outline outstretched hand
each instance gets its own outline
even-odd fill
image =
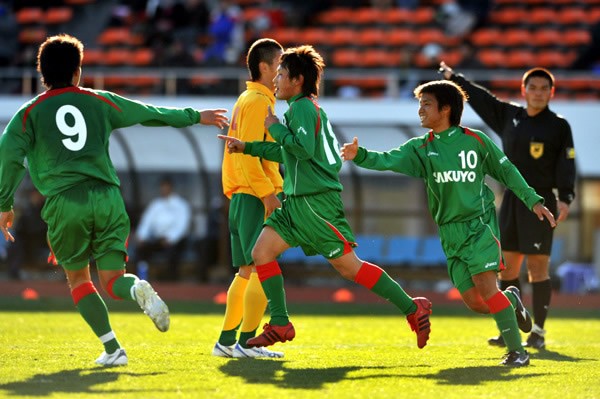
[[[532,210],[538,217],[540,221],[543,221],[545,217],[549,222],[553,228],[556,227],[556,222],[554,216],[551,211],[542,204],[543,203],[537,202],[539,203],[535,204]]]
[[[8,228],[12,227],[14,216],[14,212],[15,211],[11,210],[7,212],[0,212],[0,230],[4,236],[6,241],[14,242],[15,240],[11,233],[8,230]]]
[[[274,124],[279,123],[279,118],[273,112],[272,108],[269,105],[268,109],[268,113],[266,119],[265,117],[264,125],[266,129],[269,129],[270,126]]]
[[[340,150],[340,154],[342,159],[346,161],[351,160],[352,160],[356,157],[358,150],[359,147],[358,142],[358,138],[354,136],[352,143],[345,143]]]
[[[445,79],[450,79],[452,76],[454,72],[452,68],[447,65],[444,61],[441,61],[440,63],[440,67],[438,71],[442,74]]]
[[[218,138],[225,141],[227,146],[228,153],[243,153],[245,146],[245,142],[242,141],[234,137],[229,136],[225,135],[217,135]]]
[[[221,129],[225,127],[229,126],[229,121],[228,117],[224,114],[228,111],[225,109],[208,109],[204,110],[201,110],[200,113],[201,116],[200,123],[206,125],[212,125],[216,126]]]

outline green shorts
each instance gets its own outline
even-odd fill
[[[329,259],[335,259],[351,251],[352,247],[356,246],[353,233],[346,219],[340,193],[336,191],[330,191],[325,193],[305,196],[289,197],[282,203],[282,208],[278,209],[266,220],[265,224],[273,228],[283,239],[286,243],[292,247],[300,246],[306,255],[313,255],[320,254]]]
[[[229,208],[229,225],[231,244],[231,254],[233,267],[237,268],[241,266],[249,265],[253,265],[252,254],[252,250],[261,231],[265,220],[265,208],[261,199],[249,194],[233,194]]]
[[[88,265],[90,257],[94,257],[99,270],[119,270],[125,268],[125,259],[127,254],[126,243],[130,230],[130,223],[120,191],[119,187],[95,181],[82,184],[47,199],[42,212],[42,217],[48,225],[48,238],[50,246],[59,264],[68,270],[79,270]],[[116,252],[123,255],[123,262],[103,262],[102,257]],[[114,255],[106,258],[114,260]]]
[[[456,223],[450,223],[440,226],[440,234],[442,245],[447,257],[448,272],[454,286],[462,293],[474,286],[471,276],[491,270],[496,271],[504,270],[504,266],[501,249],[499,230],[495,210],[490,210],[482,216],[466,222]]]

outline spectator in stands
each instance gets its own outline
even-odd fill
[[[501,101],[483,87],[467,79],[442,62],[439,69],[445,79],[449,79],[461,86],[469,96],[471,106],[481,119],[501,137],[506,154],[533,187],[544,197],[545,203],[554,214],[558,214],[559,223],[567,218],[570,203],[574,200],[576,174],[574,145],[570,125],[566,120],[549,109],[549,103],[554,94],[555,86],[554,76],[547,69],[535,68],[527,71],[522,78],[521,91],[527,106]],[[504,260],[507,268],[500,273],[500,287],[520,286],[520,270],[525,259],[533,294],[533,309],[535,325],[526,343],[530,347],[540,349],[545,346],[544,325],[549,310],[552,291],[549,269],[554,230],[546,224],[540,224],[511,192],[507,191],[504,195],[500,211],[501,234]],[[488,340],[491,345],[505,346],[502,335]],[[554,194],[553,189],[558,189],[558,197]]]
[[[204,59],[206,63],[219,65],[226,64],[236,64],[242,49],[245,43],[243,25],[240,8],[232,1],[228,0],[221,0],[213,12],[210,24],[208,28],[208,33],[212,41],[207,48],[204,55]]]
[[[600,74],[600,20],[596,24],[591,27],[591,40],[589,44],[580,51],[577,57],[572,64],[571,68],[576,70],[593,69],[596,73]]]
[[[21,279],[23,265],[28,264],[32,266],[39,266],[45,263],[49,252],[46,235],[47,227],[41,216],[41,212],[44,204],[45,199],[37,189],[31,187],[27,194],[27,200],[22,207],[16,209],[14,228],[14,234],[17,239],[8,246],[7,259],[9,277],[16,280]]]
[[[289,109],[285,114],[283,124],[269,107],[264,125],[276,142],[255,141],[245,142],[234,137],[218,136],[226,141],[229,153],[243,153],[284,164],[286,172],[283,185],[286,197],[281,208],[277,208],[267,219],[252,252],[253,261],[267,298],[271,317],[269,323],[265,324],[263,333],[247,341],[248,346],[261,347],[291,340],[295,337],[295,330],[288,316],[282,273],[276,258],[289,248],[300,246],[307,255],[321,254],[345,278],[363,286],[394,304],[402,314],[406,315],[408,323],[417,336],[417,346],[422,349],[429,339],[430,327],[431,302],[426,298],[412,298],[379,266],[359,259],[354,251],[354,235],[345,216],[341,195],[342,186],[338,176],[343,163],[338,152],[338,144],[326,114],[317,103],[318,89],[324,66],[323,58],[310,45],[287,49],[282,55],[275,79],[275,93],[277,98],[288,101]]]
[[[554,215],[543,205],[543,199],[528,185],[517,169],[488,137],[481,132],[460,126],[466,94],[456,83],[441,80],[426,83],[417,87],[414,92],[419,102],[418,114],[423,127],[431,129],[427,134],[412,139],[395,149],[385,152],[370,151],[358,145],[357,138],[341,147],[342,159],[351,160],[360,167],[382,171],[389,170],[424,179],[426,184],[430,212],[439,228],[441,242],[448,261],[448,271],[451,279],[468,307],[478,313],[491,313],[503,336],[509,351],[501,363],[508,366],[525,366],[529,364],[529,355],[522,345],[519,328],[526,332],[531,330],[532,321],[521,302],[519,289],[510,286],[503,292],[498,289],[496,282],[496,273],[504,268],[500,248],[494,193],[485,183],[486,175],[493,177],[512,190],[535,216],[535,223],[548,219],[550,226],[555,227]]]
[[[490,11],[494,3],[490,0],[451,0],[442,4],[440,11],[440,17],[447,33],[451,36],[455,36],[462,37],[477,29],[484,24]]]
[[[174,191],[173,181],[170,177],[166,176],[161,179],[159,188],[160,196],[151,201],[143,213],[135,235],[135,257],[138,273],[147,273],[152,255],[159,253],[166,253],[167,263],[166,279],[174,281],[179,279],[180,267],[181,260],[190,231],[192,215],[189,203],[182,197]]]
[[[230,154],[225,150],[222,165],[223,194],[230,199],[229,212],[229,223],[232,264],[237,271],[227,293],[227,305],[221,333],[212,353],[214,356],[229,357],[283,357],[283,353],[271,351],[264,347],[251,348],[246,344],[247,340],[255,337],[267,305],[267,301],[252,260],[252,250],[261,231],[266,217],[270,216],[276,208],[281,207],[283,179],[279,171],[279,163],[240,154]],[[250,47],[247,57],[247,65],[251,81],[246,82],[246,90],[242,93],[234,106],[228,136],[238,138],[245,141],[256,141],[275,142],[263,124],[269,108],[275,108],[274,81],[283,47],[273,39],[260,39]],[[239,340],[235,338],[240,328]]]

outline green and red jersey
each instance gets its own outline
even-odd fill
[[[110,92],[74,87],[68,87],[46,91],[23,105],[10,121],[0,139],[0,211],[7,211],[12,208],[15,192],[25,174],[24,160],[26,159],[33,184],[45,197],[51,197],[86,181],[96,180],[119,187],[120,183],[109,155],[109,138],[113,130],[134,125],[186,127],[200,122],[200,112],[191,108],[156,107],[125,98]]]
[[[285,164],[285,175],[283,189],[286,196],[295,196],[308,195],[332,191],[342,191],[342,185],[339,180],[339,172],[342,166],[342,162],[339,152],[339,145],[326,114],[318,105],[314,99],[302,95],[298,95],[288,100],[289,109],[284,113],[284,122],[273,124],[269,129],[271,136],[275,139],[275,143],[256,141],[246,143],[244,153]]]
[[[413,138],[397,148],[386,152],[369,151],[361,146],[353,162],[364,168],[376,170],[389,170],[424,179],[427,190],[429,209],[436,223],[442,225],[447,223],[464,222],[483,215],[490,209],[495,209],[494,194],[485,181],[486,174],[493,177],[515,193],[530,209],[537,203],[544,201],[526,182],[518,170],[488,136],[476,130],[454,126],[437,134],[430,132],[422,136]]]

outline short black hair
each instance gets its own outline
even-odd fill
[[[522,81],[522,85],[525,86],[528,84],[530,78],[535,77],[541,77],[546,79],[550,82],[550,87],[554,87],[555,83],[555,79],[552,73],[548,70],[544,68],[540,67],[536,67],[529,70],[523,75]]]
[[[37,70],[41,75],[41,82],[48,88],[53,88],[66,87],[71,85],[75,73],[81,66],[83,55],[83,45],[80,40],[67,34],[61,34],[47,38],[40,46],[37,56]]]
[[[298,47],[287,49],[281,57],[280,66],[288,70],[290,79],[296,78],[301,75],[305,78],[302,88],[302,93],[306,96],[318,96],[319,85],[325,64],[321,55],[310,45],[303,45]]]
[[[438,110],[441,110],[443,106],[448,105],[451,109],[449,121],[452,126],[459,126],[461,120],[464,107],[464,102],[468,100],[468,96],[464,90],[459,85],[454,82],[446,80],[437,80],[422,84],[413,91],[416,98],[419,98],[422,94],[426,93],[434,95],[438,103]]]
[[[276,40],[268,38],[264,38],[256,41],[252,44],[248,52],[246,59],[247,68],[249,72],[250,78],[253,81],[257,81],[261,79],[261,75],[259,66],[260,62],[266,62],[270,64],[277,55],[278,57],[283,50],[283,47]]]

